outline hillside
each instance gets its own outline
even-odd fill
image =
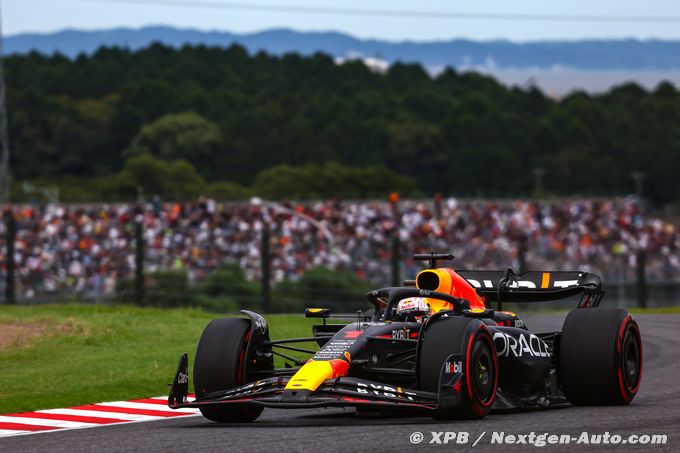
[[[146,47],[155,41],[177,48],[185,44],[229,47],[232,43],[241,45],[253,54],[260,50],[276,55],[292,52],[309,55],[319,51],[337,57],[357,56],[378,57],[392,63],[399,61],[418,63],[433,71],[448,66],[459,68],[471,67],[493,69],[538,69],[567,68],[581,70],[663,70],[680,69],[680,42],[653,40],[646,41],[632,40],[545,41],[518,43],[501,40],[480,42],[462,39],[426,42],[403,41],[399,42],[356,38],[346,34],[334,32],[303,32],[285,29],[274,29],[246,34],[155,26],[138,29],[122,28],[95,31],[69,30],[44,34],[28,33],[5,37],[5,50],[8,54],[25,53],[34,50],[48,54],[59,52],[72,58],[83,52],[91,53],[102,46],[120,46],[135,50]]]

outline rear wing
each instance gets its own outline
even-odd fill
[[[540,302],[564,299],[578,295],[582,296],[579,307],[598,306],[604,294],[600,277],[595,274],[578,271],[530,271],[517,275],[509,268],[503,271],[469,270],[455,270],[460,275],[466,279],[487,302],[506,302]]]

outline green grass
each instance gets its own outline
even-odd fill
[[[43,336],[25,341],[0,351],[0,414],[68,406],[98,402],[155,396],[166,394],[181,353],[188,352],[192,358],[201,331],[210,320],[220,316],[198,310],[184,309],[167,310],[124,306],[90,306],[70,304],[66,305],[18,306],[0,306],[0,330],[6,324],[20,324],[40,325],[46,328]],[[307,319],[299,315],[268,315],[273,339],[311,335],[311,327],[317,320]]]

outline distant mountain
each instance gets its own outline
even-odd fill
[[[436,71],[446,66],[452,66],[461,69],[478,69],[494,72],[500,70],[551,70],[560,69],[598,71],[655,71],[680,70],[680,41],[635,40],[546,41],[526,43],[515,43],[501,40],[480,42],[461,39],[428,42],[365,40],[334,32],[301,32],[284,29],[277,29],[245,34],[154,26],[139,29],[121,28],[97,31],[68,30],[46,34],[27,33],[6,37],[4,43],[7,54],[24,53],[34,50],[44,53],[60,52],[72,58],[82,52],[91,53],[101,46],[123,46],[135,50],[156,41],[173,46],[188,44],[202,44],[214,46],[228,46],[237,42],[252,52],[263,50],[275,54],[290,52],[310,54],[320,50],[337,58],[368,57],[384,60],[388,63],[400,61],[421,63],[431,71]]]

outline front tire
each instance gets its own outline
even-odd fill
[[[642,376],[642,343],[638,326],[629,313],[621,308],[578,308],[570,312],[565,321],[559,347],[559,377],[565,396],[570,403],[577,405],[627,405],[632,401],[638,391]]]
[[[220,318],[210,322],[203,331],[197,347],[193,368],[195,393],[198,400],[211,392],[233,388],[243,384],[247,371],[248,360],[245,356],[247,338],[250,334],[250,321],[240,318]],[[227,403],[219,406],[201,407],[200,411],[207,419],[222,423],[240,423],[251,422],[258,418],[263,411],[263,407],[254,407]]]
[[[498,370],[496,353],[492,337],[487,327],[480,320],[464,317],[453,317],[437,320],[424,332],[419,352],[418,371],[419,383],[422,390],[438,393],[440,375],[443,364],[450,355],[457,354],[463,356],[465,365],[462,378],[461,397],[461,404],[455,408],[437,409],[433,415],[436,419],[479,419],[485,417],[491,410],[498,386]]]

